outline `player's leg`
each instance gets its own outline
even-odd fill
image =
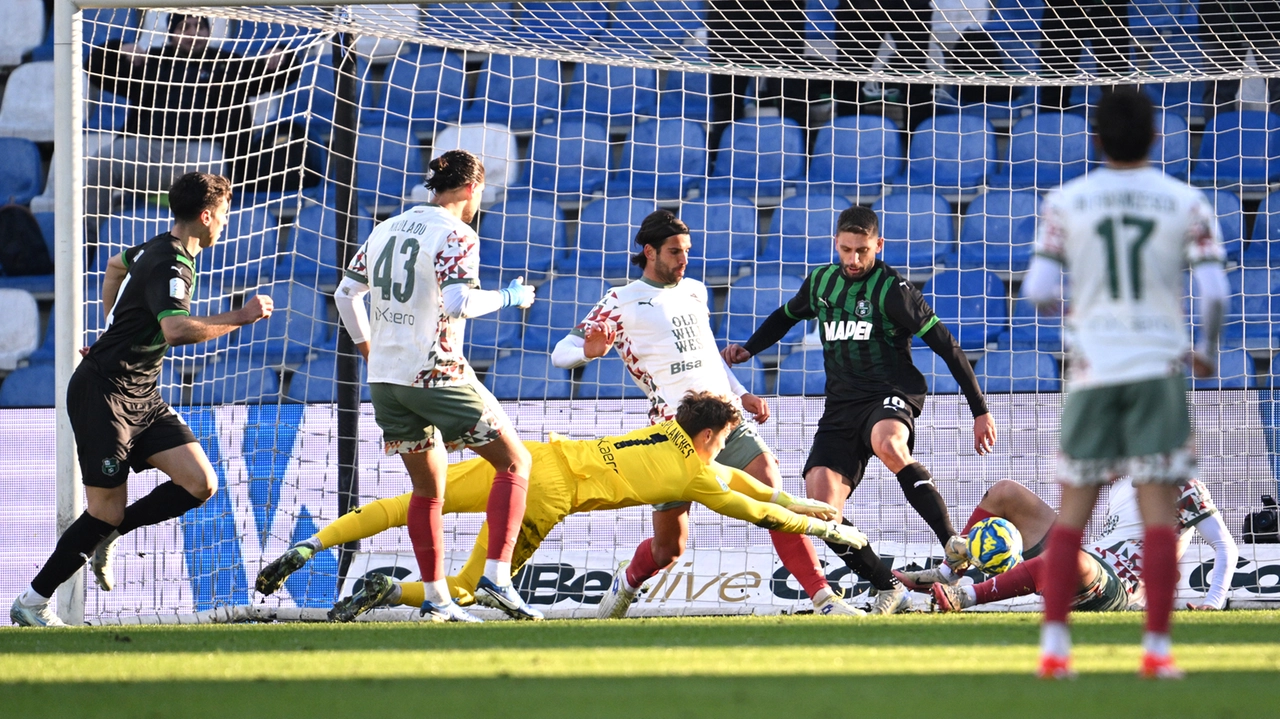
[[[887,399],[885,405],[872,415],[872,425],[869,439],[872,450],[889,471],[893,472],[907,500],[935,534],[950,556],[954,548],[948,545],[957,534],[951,522],[948,510],[928,470],[912,456],[914,439],[913,418],[903,401],[901,407],[891,401],[897,397]]]
[[[1039,592],[1045,581],[1045,557],[1038,556],[1019,563],[1005,573],[991,577],[983,582],[966,586],[938,582],[929,587],[935,608],[941,612],[958,611],[974,606],[991,603]],[[1099,559],[1081,550],[1078,554],[1082,586],[1086,588],[1100,583],[1103,570]],[[1115,608],[1110,606],[1096,608],[1088,606],[1072,606],[1078,611],[1096,611]],[[1116,586],[1107,588],[1125,594],[1117,579]],[[1101,604],[1110,605],[1114,597],[1107,596]],[[1075,602],[1082,595],[1077,592]]]
[[[597,608],[597,617],[601,619],[619,619],[624,617],[637,596],[643,583],[671,565],[683,554],[688,536],[688,513],[691,503],[677,501],[654,506],[652,515],[653,535],[638,544],[631,560],[620,563],[605,594]]]

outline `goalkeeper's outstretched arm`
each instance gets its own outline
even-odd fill
[[[867,544],[867,538],[855,528],[819,517],[834,517],[836,509],[815,500],[800,500],[780,491],[776,494],[777,503],[760,501],[721,484],[714,470],[710,468],[689,485],[683,499],[697,502],[722,515],[749,522],[766,529],[818,537],[825,540],[860,548]],[[758,494],[761,488],[768,490],[772,499],[774,490],[759,484],[759,488],[750,488],[751,478],[739,470],[730,469],[731,482]]]

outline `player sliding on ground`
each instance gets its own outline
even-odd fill
[[[466,318],[480,316],[508,306],[528,307],[534,302],[534,290],[517,279],[500,292],[479,289],[478,238],[469,225],[478,210],[485,187],[485,169],[476,156],[464,150],[452,150],[431,161],[426,186],[434,192],[432,203],[416,206],[380,224],[352,260],[334,296],[342,323],[366,361],[375,420],[383,432],[386,453],[401,456],[414,488],[406,519],[421,575],[427,583],[424,611],[452,621],[475,620],[450,600],[443,573],[443,522],[441,511],[446,493],[447,450],[469,447],[497,469],[485,509],[494,536],[477,589],[477,601],[519,618],[541,620],[541,614],[523,601],[511,585],[511,553],[524,511],[531,458],[499,403],[480,382],[462,353]],[[370,297],[372,324],[362,300]]]
[[[167,347],[208,341],[271,315],[274,304],[268,296],[254,296],[236,311],[207,317],[190,316],[190,302],[197,282],[195,258],[202,250],[215,245],[226,225],[232,191],[226,177],[203,173],[187,173],[174,182],[167,195],[174,218],[172,229],[109,259],[103,283],[102,296],[107,328],[91,347],[67,384],[67,406],[87,498],[87,510],[64,531],[48,561],[11,607],[10,619],[21,626],[59,626],[64,624],[49,605],[53,592],[90,558],[98,588],[109,592],[113,587],[112,556],[115,539],[135,529],[173,519],[205,503],[219,485],[212,465],[186,423],[162,398],[156,383]],[[129,472],[156,468],[171,478],[127,507]]]
[[[839,262],[812,270],[795,296],[769,316],[743,346],[730,345],[721,353],[729,364],[742,363],[781,340],[798,321],[818,319],[826,377],[824,410],[803,472],[808,496],[841,508],[862,480],[869,459],[873,454],[895,475],[907,500],[933,530],[946,551],[950,563],[962,562],[963,539],[955,534],[947,508],[927,469],[913,458],[915,417],[920,414],[927,389],[924,377],[911,362],[912,337],[921,337],[946,363],[964,393],[973,416],[974,449],[981,455],[990,452],[996,440],[996,428],[972,369],[960,347],[915,287],[876,257],[884,249],[875,212],[855,205],[839,214],[834,242]],[[831,547],[851,570],[872,585],[872,613],[891,614],[907,608],[906,591],[870,546],[857,549]]]
[[[841,546],[864,547],[867,538],[853,527],[831,521],[838,512],[824,503],[791,496],[762,484],[742,471],[712,462],[742,418],[735,404],[706,392],[689,394],[679,403],[675,418],[624,435],[575,442],[552,434],[549,443],[526,442],[534,459],[525,518],[512,558],[512,569],[518,571],[552,529],[569,514],[675,501],[697,502],[721,514],[776,531],[814,536]],[[408,495],[378,501],[348,513],[261,570],[255,587],[264,595],[276,591],[288,576],[318,551],[405,524]],[[395,584],[383,574],[366,577],[361,591],[337,604],[330,617],[346,621],[373,607],[391,602],[415,607],[422,603],[422,583]],[[444,505],[445,513],[482,511],[494,474],[492,467],[477,459],[449,466],[449,489]],[[487,531],[482,528],[468,562],[457,576],[449,579],[449,587],[460,604],[469,604],[478,581],[487,542]]]
[[[671,212],[659,209],[645,218],[634,240],[642,247],[631,261],[643,269],[643,278],[609,291],[571,333],[558,342],[551,357],[556,367],[576,368],[604,355],[614,346],[634,380],[650,399],[649,419],[655,423],[673,418],[675,404],[688,390],[709,391],[727,397],[763,424],[769,418],[769,406],[740,383],[719,355],[710,322],[707,287],[701,282],[685,276],[691,244],[689,228]],[[643,583],[674,563],[684,551],[688,536],[688,500],[655,505],[652,518],[655,535],[639,543],[631,560],[620,564],[598,609],[600,618],[623,618]],[[813,600],[815,611],[821,614],[856,615],[864,613],[847,605],[829,586],[811,541],[795,534],[773,531],[770,536],[780,559]],[[742,470],[771,488],[782,486],[777,461],[751,421],[738,424],[716,461]]]
[[[1107,94],[1098,104],[1095,141],[1106,156],[1106,165],[1050,193],[1045,199],[1035,255],[1022,290],[1043,312],[1061,309],[1064,270],[1070,275],[1070,373],[1062,416],[1057,480],[1063,485],[1059,519],[1048,536],[1039,676],[1046,678],[1070,678],[1070,636],[1066,620],[1079,582],[1079,548],[1101,486],[1122,475],[1132,476],[1145,529],[1142,575],[1146,588],[1146,629],[1140,675],[1150,678],[1181,678],[1171,654],[1170,623],[1177,574],[1175,512],[1179,486],[1196,475],[1194,436],[1189,415],[1184,360],[1189,356],[1197,376],[1212,376],[1227,291],[1220,226],[1205,194],[1149,165],[1148,154],[1156,135],[1152,102],[1141,92],[1126,90]],[[1193,268],[1193,304],[1201,313],[1202,343],[1191,352],[1182,294],[1188,264]]]
[[[1018,530],[1027,549],[1021,553],[1021,560],[1004,572],[972,586],[958,586],[959,577],[940,564],[941,573],[932,569],[913,572],[894,572],[912,590],[931,592],[935,607],[941,611],[959,611],[974,606],[1039,592],[1045,580],[1044,543],[1058,516],[1049,505],[1021,484],[1004,478],[990,488],[969,519],[965,532],[987,517],[1000,517],[1010,521]],[[1114,611],[1143,607],[1146,597],[1139,573],[1143,546],[1143,523],[1132,482],[1126,477],[1111,486],[1107,515],[1100,535],[1079,552],[1081,583],[1071,602],[1075,611]],[[1183,483],[1177,506],[1177,531],[1181,534],[1177,555],[1184,554],[1194,528],[1214,548],[1215,556],[1209,589],[1203,602],[1187,608],[1214,610],[1224,609],[1239,551],[1217,510],[1206,487],[1196,479]]]

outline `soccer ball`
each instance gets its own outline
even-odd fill
[[[1021,535],[1016,526],[1007,520],[999,517],[989,517],[978,522],[971,529],[968,535],[968,550],[973,563],[984,572],[992,575],[1004,573],[1022,561],[1023,544]]]

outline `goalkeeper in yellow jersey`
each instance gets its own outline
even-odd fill
[[[512,572],[519,570],[551,530],[568,514],[677,501],[696,501],[721,514],[774,530],[808,535],[858,548],[865,545],[868,539],[855,528],[830,521],[837,515],[835,509],[817,500],[798,498],[766,486],[740,470],[725,467],[713,461],[732,429],[742,420],[739,411],[729,402],[712,393],[688,393],[681,402],[674,419],[622,435],[582,441],[569,440],[552,433],[549,442],[525,442],[533,457],[526,513],[514,549]],[[405,524],[409,494],[376,502],[348,513],[263,568],[257,577],[256,589],[265,596],[277,590],[288,575],[302,566],[318,551]],[[443,513],[483,512],[495,469],[479,458],[449,466]],[[420,606],[425,600],[421,583],[395,584],[390,578],[376,574],[366,578],[360,591],[337,604],[329,617],[346,622],[381,603]],[[473,591],[482,573],[487,543],[487,528],[482,528],[469,559],[458,576],[447,578],[451,594],[461,606],[474,603]]]

